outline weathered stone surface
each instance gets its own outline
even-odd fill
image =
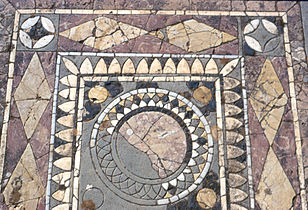
[[[287,102],[287,97],[285,93],[277,75],[270,61],[271,60],[266,60],[264,64],[261,72],[256,83],[256,86],[249,98],[249,100],[255,112],[257,117],[260,122],[266,136],[271,145],[274,139],[282,117],[284,110],[284,106]]]
[[[194,91],[193,96],[196,100],[206,105],[211,101],[212,97],[212,93],[210,89],[204,86],[201,86],[199,87]]]
[[[230,200],[233,204],[234,203],[242,201],[248,197],[248,194],[241,190],[234,188],[230,188]]]
[[[144,112],[136,115],[132,117],[125,123],[121,127],[119,131],[120,133],[128,142],[141,151],[147,154],[152,163],[153,169],[157,171],[158,175],[161,177],[165,177],[171,172],[176,171],[182,162],[185,156],[186,152],[186,138],[185,134],[179,125],[174,119],[167,115],[159,112]]]
[[[46,107],[50,98],[51,98],[51,94],[50,89],[48,84],[38,56],[39,55],[35,54],[34,55],[14,95],[18,109],[20,113],[21,119],[23,123],[27,137],[30,138],[32,135]]]
[[[215,192],[211,189],[207,188],[204,188],[199,191],[197,195],[196,200],[198,202],[199,206],[205,209],[208,209],[214,207],[214,204],[215,206],[217,200],[217,196]]]
[[[200,51],[220,45],[222,43],[234,40],[236,37],[226,33],[220,31],[214,28],[203,23],[200,23],[192,19],[193,20],[188,20],[178,24],[166,27],[169,42],[187,51],[192,52],[196,52]]]
[[[40,120],[39,121],[37,126],[30,140],[31,146],[33,150],[34,156],[37,158],[39,158],[47,154],[48,154],[49,150],[50,136],[51,125],[52,111],[52,101],[50,101],[47,106]]]
[[[60,35],[75,41],[81,42],[85,45],[91,47],[101,50],[104,50],[120,44],[129,40],[137,37],[147,33],[145,30],[126,24],[117,21],[109,18],[104,17],[100,17],[93,20],[83,23],[72,28],[66,30],[60,33]]]
[[[18,110],[15,102],[11,107],[11,115],[12,119],[9,121],[8,130],[9,131],[15,131],[13,132],[8,132],[7,140],[6,157],[4,174],[8,173],[6,172],[12,173],[25,149],[27,145],[27,139]]]
[[[101,86],[96,86],[92,88],[91,88],[88,94],[89,99],[94,103],[101,103],[105,101],[108,96],[108,92],[107,89]]]
[[[4,195],[6,199],[6,205],[13,205],[20,202],[26,202],[22,205],[32,208],[36,208],[38,200],[35,200],[41,198],[44,194],[44,188],[42,184],[41,180],[38,174],[38,171],[33,153],[30,145],[28,144],[20,160],[11,176],[7,186],[4,191]],[[27,204],[27,202],[31,200],[35,203]]]
[[[292,201],[295,194],[294,190],[283,170],[273,150],[270,147],[268,154],[264,167],[261,177],[256,195],[256,199],[262,210],[263,209],[273,209],[279,206],[284,209],[289,209],[292,205]]]
[[[251,144],[252,164],[252,168],[254,185],[254,189],[257,190],[257,186],[258,186],[261,175],[266,159],[268,150],[270,145],[264,134],[261,126],[252,108],[250,103],[248,103],[248,113],[250,136]]]
[[[292,121],[293,117],[290,108],[284,115],[281,121],[281,124],[273,143],[272,147],[283,169],[294,189],[296,193],[299,193],[299,189],[298,172],[297,168],[298,168],[297,158],[294,155],[296,152],[295,140],[293,123]]]
[[[228,182],[229,186],[234,188],[242,186],[243,184],[247,182],[247,179],[240,175],[236,174],[234,174],[230,173],[229,175]]]

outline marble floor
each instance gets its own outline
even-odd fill
[[[77,1],[43,0],[0,0],[0,26],[1,30],[0,49],[0,121],[1,127],[0,158],[0,209],[7,210],[78,210],[181,210],[218,209],[227,210],[264,209],[269,210],[307,210],[308,160],[308,75],[302,19],[306,17],[299,2],[287,1],[262,1],[146,0],[136,1],[114,0],[81,0]]]

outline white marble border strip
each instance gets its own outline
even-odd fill
[[[217,11],[192,10],[188,10],[184,11],[180,10],[101,10],[81,9],[19,9],[18,11],[23,14],[35,14],[33,13],[42,14],[46,14],[46,13],[50,14],[54,13],[55,14],[85,14],[83,15],[94,14],[100,15],[107,14],[132,15],[147,15],[151,14],[162,15],[183,15],[206,16],[282,16],[286,13],[284,12],[262,11],[257,12],[247,11],[221,11],[215,10]]]
[[[15,13],[14,25],[13,27],[12,44],[9,59],[7,86],[6,92],[5,107],[3,119],[2,131],[1,135],[0,152],[0,182],[1,180],[0,187],[0,191],[2,191],[2,181],[4,169],[5,156],[6,152],[7,141],[8,127],[10,112],[11,99],[12,95],[13,81],[14,71],[15,63],[14,65],[15,59],[17,45],[18,27],[20,16],[20,14],[17,10]]]
[[[245,64],[244,57],[242,57],[240,61],[242,63],[240,63],[242,86],[242,93],[244,109],[244,119],[245,133],[246,147],[247,161],[248,181],[249,192],[250,202],[250,208],[253,209],[255,208],[254,190],[253,186],[252,167],[251,150],[251,146],[249,134],[248,114],[248,104],[246,88],[245,73]]]
[[[173,76],[169,74],[165,74],[161,76],[119,76],[115,74],[111,74],[107,76],[83,76],[84,80],[89,81],[93,81],[91,82],[98,81],[104,82],[109,81],[110,76],[111,77],[117,77],[118,81],[123,82],[127,81],[130,82],[149,81],[156,82],[168,81],[169,82],[174,81],[178,82],[187,81],[194,81],[198,80],[203,81],[214,82],[217,80],[218,74],[215,74],[207,76]]]
[[[148,53],[105,53],[87,52],[58,52],[60,55],[65,56],[87,56],[106,57],[150,57],[161,58],[159,57],[166,58],[212,58],[217,59],[221,58],[232,59],[239,58],[239,55],[221,55],[217,54],[213,55],[205,54],[168,54]]]
[[[50,141],[48,169],[48,175],[46,189],[46,200],[45,209],[48,210],[50,209],[51,186],[52,176],[53,160],[54,144],[55,136],[56,118],[57,102],[59,83],[59,76],[60,70],[61,56],[59,55],[58,54],[57,59],[56,70],[54,90],[53,97],[52,117],[51,134]]]
[[[227,210],[227,192],[226,169],[224,143],[224,136],[223,131],[224,127],[223,118],[223,113],[221,101],[221,79],[217,79],[215,83],[215,92],[216,100],[215,98],[216,103],[217,117],[217,134],[218,140],[217,138],[218,144],[218,155],[219,175],[220,187],[221,205],[221,209],[223,210]]]
[[[296,154],[298,165],[298,172],[300,187],[300,193],[302,210],[307,210],[307,202],[305,184],[304,169],[303,165],[302,148],[302,142],[300,132],[300,127],[299,122],[297,105],[295,88],[294,73],[292,60],[292,56],[290,50],[290,44],[288,32],[288,25],[287,16],[286,14],[281,18],[283,19],[284,27],[284,40],[286,52],[285,52],[287,63],[288,68],[289,86],[291,102],[291,107],[293,118],[294,131],[295,135]]]
[[[83,78],[80,79],[79,93],[77,97],[78,97],[78,102],[77,121],[77,125],[76,146],[77,150],[76,148],[74,171],[73,176],[73,183],[72,187],[73,191],[72,202],[72,209],[78,209],[79,197],[79,182],[80,168],[81,166],[80,161],[81,155],[80,157],[81,149],[81,141],[83,124],[82,117],[84,105],[84,102],[85,82]]]

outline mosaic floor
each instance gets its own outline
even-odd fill
[[[81,1],[70,4],[63,1],[48,1],[12,0],[8,2],[1,0],[1,25],[4,37],[0,44],[1,48],[0,59],[5,65],[1,69],[1,107],[4,111],[0,147],[0,209],[93,210],[143,210],[220,209],[224,210],[267,209],[307,209],[308,160],[307,67],[300,3],[296,2],[250,1],[223,1],[207,2],[195,0],[187,2],[167,1]]]

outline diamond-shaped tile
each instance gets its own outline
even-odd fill
[[[95,19],[76,26],[60,33],[60,35],[75,41],[81,42],[85,45],[101,50],[107,49],[125,42],[145,34],[149,32],[144,30],[137,27],[126,24],[112,19],[104,17],[100,17]]]
[[[291,185],[274,152],[272,148],[270,148],[268,154],[261,177],[257,192],[256,193],[256,199],[261,209],[277,209],[278,206],[281,209],[290,209],[292,206],[292,201],[295,194],[294,190]]]
[[[284,107],[287,102],[287,97],[284,91],[281,83],[278,77],[270,60],[268,58],[264,64],[261,72],[258,78],[256,83],[255,90],[250,94],[249,100],[261,125],[268,140],[271,146],[274,139],[278,129],[285,109]]]
[[[3,193],[5,197],[5,200],[7,205],[19,203],[24,201],[24,207],[28,207],[28,209],[36,209],[37,204],[39,199],[44,195],[44,187],[42,184],[41,179],[39,175],[35,160],[31,146],[28,144],[15,169],[12,174],[8,183]],[[32,201],[31,203],[27,203],[28,201]]]
[[[249,128],[250,134],[251,148],[252,164],[252,168],[254,185],[254,189],[257,190],[257,187],[263,170],[267,155],[269,147],[270,147],[269,143],[266,137],[263,132],[262,128],[252,108],[250,103],[248,103],[248,110]]]
[[[35,53],[19,85],[16,90],[14,96],[21,118],[23,124],[26,132],[27,138],[31,137],[45,109],[51,96],[50,89],[41,64],[38,55]]]
[[[203,23],[200,23],[195,20],[191,19],[177,24],[166,27],[166,37],[164,33],[165,28],[160,30],[151,32],[150,34],[164,40],[166,40],[170,43],[190,52],[197,52],[218,46],[222,44],[236,39],[236,37],[224,32],[218,30],[210,26]]]

